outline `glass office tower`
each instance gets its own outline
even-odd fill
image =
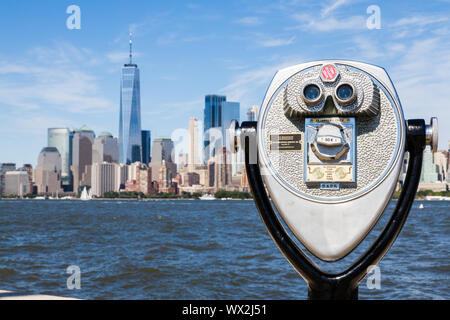
[[[206,164],[210,158],[215,155],[216,148],[215,143],[217,139],[217,132],[211,129],[215,128],[219,128],[221,126],[222,118],[222,103],[226,101],[226,97],[217,95],[205,95],[204,120],[204,141],[203,158],[203,162]],[[215,145],[211,145],[212,142]]]
[[[222,111],[222,103],[226,101],[226,96],[211,95],[207,95],[205,98],[204,119],[204,130],[206,131],[211,128],[216,127],[220,127],[222,122],[222,117],[221,119]]]
[[[223,139],[222,140],[223,146],[226,147],[228,151],[231,151],[229,138],[229,130],[233,120],[240,122],[240,103],[236,102],[227,102],[227,101],[222,103],[222,123],[221,121],[222,135]]]
[[[72,176],[70,168],[72,164],[72,147],[73,131],[67,128],[48,128],[48,147],[52,147],[56,148],[59,152],[61,156],[62,163],[61,178],[63,186],[70,186],[72,183]]]
[[[148,165],[150,163],[151,145],[151,131],[149,130],[142,130],[142,160],[141,162]]]
[[[143,160],[142,159],[142,148],[141,125],[140,83],[140,78],[138,66],[132,63],[131,45],[132,43],[130,38],[130,63],[126,64],[122,67],[121,87],[120,98],[120,109],[119,132],[119,162],[125,164],[129,164]]]
[[[216,152],[222,147],[227,147],[228,143],[227,138],[228,133],[227,132],[233,120],[240,121],[240,104],[237,102],[227,102],[225,96],[213,95],[208,95],[205,97],[204,120],[204,147],[203,160],[205,164],[210,158],[215,156]]]

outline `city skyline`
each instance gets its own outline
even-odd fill
[[[261,102],[270,79],[278,69],[288,65],[324,58],[339,58],[365,61],[385,67],[391,76],[404,108],[406,118],[428,118],[430,110],[440,119],[440,149],[445,149],[446,140],[450,137],[450,127],[444,125],[450,111],[445,106],[449,102],[448,76],[449,8],[443,1],[395,3],[379,1],[382,19],[381,30],[368,30],[366,26],[368,1],[327,1],[323,3],[304,3],[297,1],[263,1],[257,6],[251,2],[173,4],[138,2],[133,6],[126,6],[121,0],[107,5],[85,1],[77,1],[83,16],[80,30],[68,30],[65,24],[67,3],[1,3],[3,30],[15,30],[2,35],[9,48],[0,55],[0,121],[9,125],[0,128],[1,162],[37,164],[37,156],[47,140],[46,128],[60,127],[77,128],[86,123],[96,132],[118,132],[120,66],[128,60],[128,37],[131,30],[136,40],[135,56],[144,72],[141,78],[142,108],[142,128],[152,130],[152,137],[169,136],[175,129],[188,127],[187,120],[192,116],[202,121],[204,95],[213,92],[241,103],[241,119],[246,119],[248,108]],[[434,92],[432,106],[425,92]]]

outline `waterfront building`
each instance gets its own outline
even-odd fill
[[[27,194],[31,193],[31,185],[29,181],[29,177],[27,172],[19,170],[17,171],[7,171],[5,174],[4,183],[5,181],[4,194],[9,195],[13,195],[22,197]]]
[[[206,182],[205,186],[209,188],[213,188],[214,187],[215,179],[215,167],[216,169],[215,162],[215,158],[210,158],[210,160],[208,160],[208,162],[206,166],[207,168],[207,177],[205,182]]]
[[[212,156],[213,158],[220,147],[227,147],[230,151],[230,142],[228,137],[229,129],[233,121],[240,121],[240,104],[237,102],[227,102],[225,96],[213,95],[205,95],[204,120],[204,160],[205,164]]]
[[[14,163],[1,163],[0,166],[0,196],[3,192],[4,188],[4,181],[5,173],[9,171],[13,171],[16,170],[16,164]]]
[[[34,180],[37,187],[37,192],[40,194],[57,194],[62,193],[61,185],[62,185],[61,175],[62,169],[62,161],[61,156],[57,148],[53,147],[47,147],[43,148],[39,155],[38,159],[38,163],[34,172]]]
[[[135,171],[133,175],[135,179],[126,181],[126,192],[135,192],[147,194],[152,194],[156,193],[156,188],[155,190],[154,184],[152,180],[152,169],[147,166],[148,165],[142,164],[137,165],[139,166],[134,166],[133,169]]]
[[[257,121],[259,113],[259,107],[257,106],[251,106],[253,107],[249,108],[247,115],[248,117],[248,121]]]
[[[124,65],[122,68],[121,82],[120,101],[119,137],[119,159],[120,163],[129,164],[142,161],[142,143],[141,120],[140,82],[140,75],[138,66],[132,62],[132,46],[131,33],[130,35],[130,58],[129,63]]]
[[[152,169],[144,165],[137,170],[139,171],[137,174],[138,180],[137,180],[139,187],[140,192],[144,193],[145,194],[154,194],[155,192],[152,181]]]
[[[189,123],[189,144],[188,165],[191,171],[192,170],[196,167],[194,166],[200,165],[199,155],[198,134],[198,122],[197,118],[190,118]]]
[[[151,161],[150,166],[152,170],[152,181],[159,181],[159,171],[164,161],[166,166],[169,171],[169,179],[171,180],[176,176],[177,170],[177,166],[174,160],[174,142],[169,138],[158,138],[153,141],[152,150],[152,157]]]
[[[22,168],[21,167],[20,171],[24,171],[27,172],[29,183],[31,184],[33,180],[33,168],[31,164],[24,164]]]
[[[243,192],[250,192],[250,190],[248,180],[247,174],[245,166],[243,167],[243,171],[242,173],[240,186],[241,186]]]
[[[71,169],[72,161],[72,141],[74,132],[67,128],[48,128],[48,141],[47,146],[57,148],[61,156],[62,162],[62,170],[61,175],[62,183],[65,188],[71,188],[68,186],[72,185],[72,176]]]
[[[125,185],[128,179],[128,165],[124,164],[118,164],[116,167],[116,172],[115,179],[116,177],[115,187],[115,191],[120,192],[120,190],[124,190],[125,189]]]
[[[158,176],[158,189],[160,193],[174,193],[176,194],[178,192],[177,187],[173,182],[173,179],[177,176],[176,171],[176,169],[174,173],[169,164],[164,159],[159,169]]]
[[[117,191],[116,180],[116,174],[118,165],[116,163],[102,162],[104,163],[96,162],[92,164],[92,175],[91,180],[92,186],[91,191],[94,196],[98,197],[102,197],[106,192]]]
[[[170,174],[165,161],[163,161],[158,173],[159,175],[158,182],[159,186],[159,190],[162,190],[170,188],[171,186],[172,177],[170,177]]]
[[[448,142],[448,148],[446,153],[447,157],[447,172],[449,172],[450,170],[450,139]],[[447,174],[447,183],[450,184],[450,174]]]
[[[81,128],[75,131],[73,136],[72,145],[72,165],[71,167],[73,179],[73,191],[78,194],[82,192],[81,187],[87,186],[90,187],[91,185],[91,176],[92,154],[92,146],[94,142],[95,138],[95,133],[89,128],[86,125]]]
[[[217,153],[215,157],[214,180],[214,186],[216,190],[220,190],[226,188],[227,186],[232,184],[232,176],[231,159],[231,155],[229,151],[223,146]]]
[[[424,151],[422,169],[421,175],[420,182],[431,183],[438,182],[438,169],[435,163],[434,164],[434,159],[432,151],[428,148]]]
[[[141,131],[142,143],[142,158],[141,162],[147,165],[150,163],[151,159],[150,154],[151,156],[151,131],[149,130],[143,130]]]
[[[178,186],[183,187],[187,187],[200,184],[200,176],[198,173],[194,172],[190,172],[187,170],[183,170],[179,172],[177,176],[179,176],[178,185]]]
[[[418,190],[431,190],[436,192],[439,191],[447,191],[447,183],[445,182],[439,181],[439,168],[434,161],[434,156],[432,151],[428,148],[424,150],[422,169],[419,186],[418,185]]]
[[[108,132],[102,132],[98,137],[94,139],[94,142],[92,148],[92,163],[100,163],[104,162],[113,163],[118,163],[119,153],[118,140],[112,136],[112,134]]]
[[[136,174],[137,170],[142,164],[141,162],[135,162],[127,166],[128,170],[127,179],[127,181],[130,181],[137,180],[137,178]]]
[[[199,184],[205,186],[207,185],[208,177],[208,169],[206,165],[200,165],[202,166],[197,166],[193,172],[199,175]]]
[[[434,154],[434,163],[437,167],[438,175],[438,180],[442,182],[447,180],[447,163],[448,161],[446,151],[439,151],[435,153]]]
[[[200,183],[200,175],[197,173],[193,172],[189,172],[189,174],[188,172],[185,178],[184,178],[182,183],[187,186],[192,186],[201,184]]]
[[[191,168],[187,167],[180,170],[178,170],[181,175],[182,179],[181,181],[182,181],[181,185],[185,187],[190,186],[197,185],[208,186],[208,177],[209,179],[208,170],[208,166],[206,165],[198,165],[193,168]]]
[[[188,161],[189,155],[185,153],[180,153],[178,156],[178,171],[184,170],[186,169],[188,165]]]

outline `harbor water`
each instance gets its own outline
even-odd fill
[[[307,299],[307,285],[284,258],[268,234],[252,201],[106,201],[0,200],[0,289],[33,294],[45,294],[86,299],[287,299]],[[366,278],[360,283],[359,293],[360,299],[450,299],[450,201],[416,201],[403,230],[394,245],[379,265],[379,286],[371,289]],[[338,272],[350,265],[373,241],[390,216],[388,211],[357,250],[340,262],[330,264],[311,258],[327,271]],[[69,290],[68,285],[68,266],[77,266],[80,271],[80,288]],[[396,205],[392,201],[389,211]]]

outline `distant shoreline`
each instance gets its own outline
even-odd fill
[[[12,200],[17,201],[21,200],[28,201],[84,201],[140,201],[175,201],[173,200],[180,201],[253,201],[253,199],[226,199],[222,198],[211,200],[207,200],[183,198],[145,198],[141,199],[133,198],[97,198],[89,200],[82,200],[78,198],[68,199],[46,199],[24,198],[23,199],[17,198],[0,198],[0,200]]]
[[[87,201],[146,201],[253,201],[253,199],[225,198],[219,198],[212,200],[205,200],[190,198],[144,198],[140,199],[134,198],[95,198]],[[17,200],[36,201],[84,201],[79,198],[65,199],[46,199],[24,198],[23,199],[17,198],[0,198],[0,200],[12,200],[19,201]],[[435,199],[415,198],[414,202],[415,201],[450,201],[450,197],[440,197],[439,199]],[[391,200],[397,201],[398,199],[395,198]]]

